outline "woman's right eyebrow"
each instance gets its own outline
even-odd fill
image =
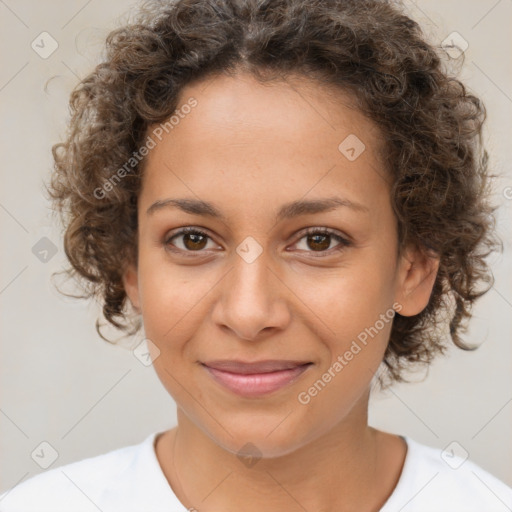
[[[364,205],[345,198],[335,196],[334,197],[306,200],[301,199],[284,204],[279,210],[276,216],[276,220],[282,220],[286,218],[291,218],[304,215],[328,212],[341,207],[346,207],[362,213],[369,213],[369,208]],[[201,200],[190,198],[166,198],[168,199],[158,200],[151,205],[147,210],[146,214],[151,215],[158,211],[168,208],[177,208],[189,214],[208,216],[226,221],[226,217],[214,204]]]
[[[226,220],[225,216],[211,203],[201,200],[195,199],[179,198],[175,199],[169,198],[162,200],[158,200],[151,205],[147,210],[146,214],[151,215],[158,211],[168,208],[177,208],[187,213],[198,215],[203,215]]]

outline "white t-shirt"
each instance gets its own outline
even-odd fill
[[[184,512],[188,510],[177,498],[165,477],[157,459],[154,447],[155,438],[160,433],[154,432],[139,444],[125,447],[100,455],[51,469],[22,482],[0,496],[0,512]],[[512,489],[469,460],[465,460],[455,455],[449,458],[450,466],[441,457],[441,450],[429,447],[403,436],[409,448],[398,484],[380,512],[504,512],[512,510]]]

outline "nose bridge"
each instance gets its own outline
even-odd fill
[[[270,299],[269,295],[270,275],[272,273],[269,266],[271,264],[268,250],[264,250],[262,246],[260,251],[250,242],[243,242],[237,249],[237,254],[233,258],[233,269],[231,273],[229,290],[233,291],[240,301],[250,298],[263,302],[259,306],[266,306],[266,302]]]
[[[232,268],[222,285],[222,295],[215,309],[214,320],[219,324],[225,325],[235,332],[240,338],[249,339],[254,339],[260,331],[268,327],[284,327],[288,317],[282,295],[279,291],[282,287],[272,268],[272,259],[268,249],[266,249],[253,238],[247,237],[237,248],[232,260]]]

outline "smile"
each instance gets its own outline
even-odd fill
[[[246,397],[257,397],[271,393],[280,389],[296,380],[312,363],[308,362],[280,361],[264,361],[256,363],[244,363],[236,361],[215,361],[202,364],[214,380],[235,394]]]

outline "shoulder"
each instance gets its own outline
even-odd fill
[[[467,458],[467,454],[456,455],[457,445],[452,443],[444,450],[421,444],[407,437],[403,437],[409,447],[398,485],[380,512],[394,512],[398,510],[405,512],[441,511],[460,512],[501,512],[512,510],[512,489],[503,482]]]
[[[71,512],[97,512],[99,507],[109,503],[113,495],[123,496],[123,503],[128,503],[138,474],[149,461],[148,454],[157,433],[152,433],[142,443],[125,447],[49,470],[26,480],[0,495],[0,511],[5,512]]]

